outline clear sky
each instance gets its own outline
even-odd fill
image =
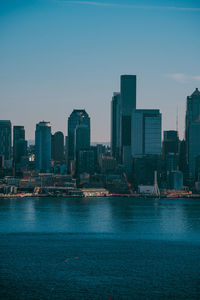
[[[26,139],[34,139],[35,124],[41,120],[50,121],[52,125],[52,132],[60,130],[67,134],[67,119],[73,108],[85,108],[91,118],[92,141],[110,141],[110,103],[113,91],[119,91],[121,74],[137,74],[137,108],[159,108],[163,116],[163,130],[176,129],[176,111],[178,105],[179,125],[180,136],[183,137],[186,97],[191,94],[196,87],[200,87],[200,1],[188,0],[164,0],[160,1],[148,0],[69,1],[63,0],[0,0],[0,119],[10,119],[13,125],[24,125],[26,130]]]

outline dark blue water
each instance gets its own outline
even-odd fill
[[[71,199],[47,198],[32,198],[28,199],[0,199],[0,299],[200,299],[200,199],[166,199],[156,200],[152,199],[110,198],[75,198]]]

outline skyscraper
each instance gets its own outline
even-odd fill
[[[90,134],[90,118],[86,111],[83,109],[74,109],[69,118],[68,119],[68,166],[70,163],[70,161],[74,160],[75,149],[74,145],[75,139],[75,130],[77,126],[78,125],[82,124],[87,126],[89,129],[89,136]]]
[[[112,156],[118,159],[119,159],[120,151],[120,93],[113,93],[113,95],[111,103],[111,144]]]
[[[8,120],[0,120],[0,156],[4,156],[5,161],[6,160],[10,160],[11,158],[11,122]]]
[[[192,95],[187,97],[186,113],[185,128],[186,150],[188,166],[189,166],[189,175],[190,179],[194,178],[195,166],[195,160],[198,155],[200,155],[200,145],[198,141],[199,137],[200,115],[200,92],[197,87],[196,89],[192,94]]]
[[[35,140],[35,157],[36,167],[39,172],[43,172],[45,173],[50,171],[51,165],[51,123],[42,121],[37,124],[36,123]]]
[[[59,162],[63,162],[64,158],[64,136],[62,132],[60,131],[59,131],[52,135],[51,144],[51,156],[54,161]]]
[[[120,110],[121,114],[120,119],[120,144],[121,150],[122,162],[125,166],[128,172],[130,171],[131,159],[131,117],[132,113],[136,108],[136,75],[122,75],[121,78],[121,82],[120,95],[121,93]]]
[[[198,120],[193,122],[189,125],[188,132],[188,157],[189,169],[189,173],[190,179],[194,179],[195,175],[196,161],[197,157],[200,156],[200,120]]]
[[[132,124],[131,139],[132,157],[136,158],[137,157],[141,157],[145,155],[152,155],[161,154],[161,114],[159,110],[149,109],[138,109],[133,111],[132,116]]]
[[[77,166],[76,166],[78,173],[78,174],[85,173],[93,174],[94,172],[94,151],[92,150],[80,150],[78,153]]]
[[[75,155],[81,150],[89,150],[90,146],[90,130],[89,126],[88,126],[84,124],[81,124],[76,126],[75,131],[74,151],[75,151],[74,155]]]
[[[82,173],[85,168],[85,171],[83,172],[86,172],[86,170],[90,170],[90,166],[86,164],[90,164],[91,161],[90,161],[89,157],[91,157],[90,151],[91,153],[90,146],[90,127],[84,124],[78,124],[75,129],[74,144],[74,152],[75,150],[74,156],[76,172],[76,174],[78,174]],[[94,152],[93,154],[93,165],[94,163]]]
[[[27,153],[27,141],[25,141],[25,131],[24,126],[14,126],[13,129],[13,159],[15,163],[19,163],[22,157],[26,155]]]
[[[186,112],[186,119],[185,134],[186,142],[188,139],[188,133],[189,127],[193,121],[195,121],[199,119],[200,113],[200,92],[197,87],[192,94],[192,95],[187,97]]]
[[[168,130],[170,131],[164,131],[164,139],[162,145],[162,154],[165,161],[166,171],[169,172],[175,171],[178,169],[179,157],[178,152],[179,154],[179,142],[178,131],[172,130]]]

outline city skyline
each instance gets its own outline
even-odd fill
[[[1,280],[0,299],[198,299],[200,294],[199,284],[200,212],[200,61],[199,56],[200,0],[0,0],[0,214],[1,218],[0,225],[0,276]]]
[[[110,141],[110,99],[114,91],[119,92],[119,75],[124,74],[136,74],[138,83],[137,94],[138,109],[158,107],[163,116],[163,130],[176,129],[176,113],[178,105],[179,117],[179,127],[180,137],[183,138],[185,119],[185,109],[186,97],[192,93],[200,84],[198,51],[200,44],[198,37],[199,19],[200,10],[197,1],[163,1],[162,6],[156,1],[141,1],[140,6],[134,1],[81,1],[23,1],[2,1],[0,5],[1,45],[0,53],[1,57],[0,85],[1,91],[0,101],[1,105],[0,119],[12,120],[12,125],[24,125],[26,129],[26,139],[34,139],[35,124],[44,119],[51,122],[53,132],[60,131],[67,135],[67,119],[74,108],[86,110],[95,122],[91,122],[91,140],[97,142]]]
[[[178,116],[178,112],[176,109],[176,124],[170,129],[168,129],[164,128],[163,124],[163,120],[161,120],[161,125],[162,129],[161,134],[161,141],[164,141],[164,132],[167,131],[179,129],[177,130],[180,140],[185,140],[186,136],[185,137],[186,132],[185,131],[186,117],[186,112],[185,110],[184,117],[184,128],[183,126],[180,130],[180,124],[177,124],[179,115]],[[26,132],[26,137],[25,137],[29,145],[31,145],[35,144],[35,137],[34,135],[31,139],[27,137],[27,132],[26,128],[23,123],[23,121],[22,120],[19,126],[19,124],[15,124],[14,125],[13,120],[2,119],[2,122],[10,122],[13,129],[16,127],[23,127]],[[100,141],[96,140],[91,141],[91,145],[94,145],[100,143],[106,144],[111,146],[112,140],[112,116],[109,116],[110,124],[110,133],[109,140]],[[82,112],[86,112],[86,110],[81,108],[79,109],[73,108],[72,112],[69,114],[67,119],[66,120],[67,128],[65,137],[68,138],[69,132],[69,120],[68,120],[74,111]],[[66,131],[62,129],[56,131],[56,130],[52,128],[53,124],[52,124],[51,120],[47,120],[41,119],[43,120],[38,121],[38,123],[42,122],[49,123],[51,126],[52,130],[52,135],[56,134],[59,132],[63,133]],[[186,98],[185,104],[187,105],[187,99],[191,97],[196,93],[199,95],[199,89],[195,87],[195,90],[189,95]],[[134,112],[140,111],[144,111],[146,110],[153,111],[157,110],[160,111],[159,109],[155,109],[155,107],[150,109],[141,108],[137,108]],[[110,98],[113,99],[118,96],[120,97],[120,92],[113,92],[113,96]],[[136,77],[136,75],[124,75],[124,74],[120,76],[120,78],[125,76],[132,77]],[[14,137],[12,134],[12,141],[11,145],[13,146],[14,142]],[[137,94],[136,96],[136,103],[137,101]],[[33,125],[35,126],[38,124],[36,123]],[[111,112],[112,110],[114,108],[111,108]],[[34,134],[35,136],[35,132],[34,130]],[[163,116],[162,112],[161,113]]]

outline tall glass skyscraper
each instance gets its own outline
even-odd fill
[[[90,118],[86,111],[83,109],[74,109],[69,118],[68,119],[68,165],[72,159],[73,160],[74,160],[76,151],[75,146],[75,131],[77,126],[81,124],[84,125],[86,125],[88,127],[89,135],[90,137]]]
[[[131,170],[131,159],[132,161],[131,154],[131,117],[132,113],[136,108],[136,75],[123,75],[122,74],[121,79],[120,96],[121,94],[120,101],[120,142],[121,154],[122,162],[125,166],[128,174]]]
[[[113,93],[113,95],[111,103],[111,144],[112,156],[116,158],[117,159],[119,159],[120,151],[120,96],[121,98],[120,93]]]
[[[185,132],[186,146],[187,158],[189,169],[189,175],[190,179],[194,178],[195,168],[195,162],[196,158],[200,155],[199,132],[200,128],[200,92],[196,87],[196,89],[192,94],[192,95],[187,97],[186,115],[185,126]]]
[[[189,170],[189,174],[190,178],[194,179],[195,177],[196,160],[199,156],[200,158],[200,119],[199,121],[195,121],[190,124],[188,132],[188,140],[189,150],[188,154]]]
[[[188,130],[190,125],[193,121],[197,121],[199,119],[200,113],[200,92],[197,87],[192,94],[192,95],[187,97],[186,112],[186,118],[185,122],[186,122],[185,131],[185,135],[186,141],[188,138]]]
[[[64,158],[64,136],[62,132],[60,131],[59,131],[52,135],[51,142],[51,156],[54,161],[59,162],[63,162]]]
[[[24,126],[14,126],[13,129],[13,159],[15,163],[16,163],[20,162],[21,158],[27,154],[27,141],[25,141],[25,131]]]
[[[0,120],[0,156],[4,156],[4,159],[7,160],[11,160],[11,121],[7,120]]]
[[[39,172],[43,172],[45,173],[50,172],[51,164],[51,124],[48,122],[43,121],[37,124],[36,123],[35,140],[35,156],[36,168]]]
[[[74,156],[75,155],[81,150],[89,150],[90,146],[90,130],[89,126],[88,126],[84,124],[80,124],[79,126],[78,124],[75,130],[75,142],[74,146],[75,152]]]
[[[120,92],[121,96],[120,98],[121,100],[120,104],[121,116],[121,147],[127,146],[131,146],[131,117],[132,113],[136,108],[136,75],[122,75],[121,78],[121,87]]]
[[[161,114],[159,110],[149,109],[138,109],[132,112],[132,124],[131,139],[132,157],[141,157],[144,155],[152,155],[161,154],[161,135],[162,129]]]

